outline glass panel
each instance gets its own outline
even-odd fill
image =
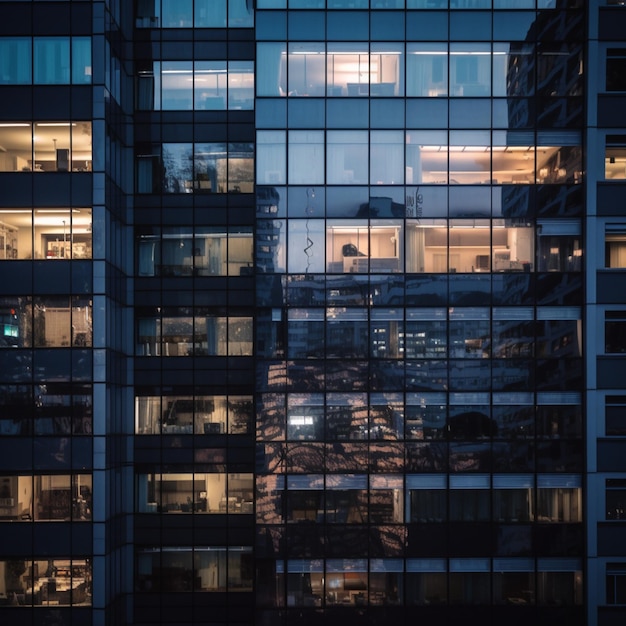
[[[464,97],[490,96],[491,92],[491,50],[488,44],[450,44],[450,95]]]
[[[282,87],[278,88],[280,95],[299,96],[312,96],[316,97],[325,95],[325,52],[323,43],[289,43],[288,66],[289,76],[287,93],[282,92]]]
[[[406,184],[448,184],[448,137],[446,131],[419,131],[411,130],[406,132]]]
[[[72,84],[90,84],[92,77],[91,37],[72,37]]]
[[[70,37],[36,37],[33,39],[34,53],[34,84],[70,84]]]
[[[430,97],[446,96],[448,92],[448,53],[447,44],[429,43],[408,43],[407,48],[407,96]]]
[[[226,12],[227,0],[194,0],[194,26],[197,28],[222,28],[226,27]]]
[[[228,61],[228,108],[232,110],[235,109],[252,110],[254,102],[254,65],[252,61]]]
[[[195,61],[194,65],[193,78],[194,106],[195,110],[226,110],[227,83],[229,79],[226,61]],[[184,91],[180,94],[186,107],[167,107],[164,102],[163,108],[187,108],[188,103],[186,98],[190,95]],[[191,86],[186,83],[181,86],[183,91]],[[163,89],[165,97],[166,85],[163,81]]]
[[[257,154],[257,171],[256,180],[257,184],[266,184],[270,185],[286,183],[286,133],[283,131],[257,131],[257,138],[256,146]]]
[[[43,171],[40,165],[33,167],[32,152],[33,143],[32,132],[32,125],[28,123],[14,122],[16,123],[4,123],[0,124],[0,144],[5,148],[4,152],[0,153],[0,171],[30,171],[34,169],[38,171]]]
[[[178,27],[190,28],[193,24],[193,0],[161,0],[162,6],[161,25],[165,28],[180,28]]]
[[[363,184],[368,182],[368,163],[366,147],[368,143],[368,135],[366,131],[327,131],[327,172],[326,179],[328,184]]]
[[[252,193],[254,180],[254,146],[250,143],[228,143],[228,193]]]
[[[161,61],[161,108],[164,110],[193,110],[193,66],[192,62],[182,61]]]
[[[31,41],[31,37],[2,37],[0,40],[0,84],[14,85],[31,83],[31,68],[32,64]]]
[[[608,141],[605,152],[605,178],[621,180],[626,179],[626,146],[621,146],[613,144],[609,146]]]
[[[193,186],[195,191],[201,193],[226,193],[227,169],[227,156],[226,145],[222,143],[211,143],[205,144],[199,143],[194,145],[194,181]]]

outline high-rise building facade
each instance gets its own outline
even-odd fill
[[[626,6],[616,0],[15,0],[0,2],[0,621],[10,626],[247,625],[437,623],[618,625],[626,618],[626,154]]]

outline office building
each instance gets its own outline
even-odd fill
[[[615,0],[15,0],[0,3],[0,623],[12,626],[139,626],[457,623],[613,626],[626,617],[626,144],[626,6]]]

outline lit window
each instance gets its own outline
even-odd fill
[[[605,152],[605,178],[609,180],[621,180],[626,179],[626,136],[615,135],[617,136],[607,136]]]
[[[606,226],[605,235],[605,267],[610,268],[626,268],[626,224],[610,224]]]

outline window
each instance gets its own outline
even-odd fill
[[[450,485],[449,498],[450,506],[449,515],[450,521],[461,522],[472,522],[489,521],[491,517],[490,497],[491,499],[489,476],[483,475],[463,476],[455,475],[450,477]]]
[[[605,231],[605,268],[626,268],[626,224],[607,224]]]
[[[84,347],[92,345],[92,301],[74,296],[70,298],[60,297],[38,297],[34,299],[33,340],[34,347]]]
[[[415,523],[440,523],[447,520],[447,504],[446,477],[442,475],[406,475],[406,486],[409,496],[409,509],[406,520]]]
[[[164,309],[162,316],[138,318],[136,355],[141,356],[167,356],[171,357],[190,356],[252,356],[252,318],[241,316],[226,316],[212,313],[200,308],[195,309],[182,307],[178,308]]]
[[[606,603],[609,605],[622,605],[626,604],[626,563],[606,563]]]
[[[583,587],[581,563],[577,559],[561,558],[538,558],[537,589],[538,594],[537,601],[538,605],[563,606],[580,606],[583,602]]]
[[[249,143],[211,143],[207,144],[195,143],[167,143],[160,146],[150,146],[150,148],[140,148],[137,153],[136,187],[138,193],[157,193],[162,190],[166,193],[252,193],[254,176],[254,146]],[[163,155],[159,162],[159,152]]]
[[[0,37],[0,84],[14,85],[19,84],[70,84],[78,85],[91,83],[92,68],[91,53],[91,37],[86,37]]]
[[[153,67],[139,69],[137,77],[138,92],[137,97],[137,108],[144,110],[217,110],[253,109],[254,74],[252,61],[164,61],[154,61]]]
[[[234,434],[244,434],[250,432],[252,421],[252,397],[231,395],[229,396],[138,396],[135,400],[135,433],[140,435],[147,434],[200,434],[211,435],[227,433]]]
[[[626,136],[618,135],[610,135],[606,137],[605,160],[605,178],[608,180],[621,180],[626,179]]]
[[[198,228],[194,231],[190,228],[164,228],[162,232],[141,233],[136,239],[137,253],[137,273],[141,276],[236,276],[250,273],[253,259],[253,243],[251,229],[246,227],[234,227],[228,228],[210,227]]]
[[[582,493],[579,476],[556,475],[552,476],[537,476],[537,512],[536,521],[541,522],[582,522]]]
[[[253,510],[253,474],[241,473],[169,473],[158,473],[138,474],[136,478],[137,487],[136,491],[137,495],[136,507],[138,512],[147,513],[172,513],[251,514]]]
[[[614,48],[607,49],[606,70],[606,91],[626,91],[626,49]]]
[[[29,520],[43,521],[58,520],[89,521],[92,514],[92,479],[90,475],[40,475],[10,476],[2,475],[0,479],[0,521]]]
[[[8,591],[6,604],[14,606],[51,605],[67,606],[76,605],[90,605],[92,596],[92,568],[90,559],[72,558],[52,558],[48,557],[34,558],[34,560],[14,559],[0,561],[0,586]]]
[[[251,0],[139,0],[136,4],[136,27],[141,28],[224,28],[253,27],[254,21]]]
[[[252,559],[252,549],[244,546],[231,546],[227,547],[199,547],[191,548],[181,547],[142,549],[137,552],[136,579],[136,590],[153,592],[200,592],[251,591],[253,574]]]
[[[25,172],[86,172],[92,170],[92,145],[91,122],[50,121],[33,123],[27,122],[0,123],[0,144],[4,149],[0,154],[0,171]]]
[[[605,353],[610,354],[621,354],[626,353],[626,311],[606,311],[605,316]]]
[[[605,401],[605,432],[606,436],[626,436],[626,396],[606,396]]]
[[[583,253],[582,244],[581,225],[579,220],[564,219],[560,220],[546,220],[537,221],[537,240],[538,270],[545,272],[565,272],[580,271],[582,267],[582,257]]]
[[[606,479],[605,488],[605,520],[622,520],[626,519],[626,480],[622,479]]]
[[[93,409],[92,404],[92,389],[90,385],[80,385],[76,383],[46,383],[48,384],[35,386],[34,434],[39,436],[46,435],[91,434]]]

